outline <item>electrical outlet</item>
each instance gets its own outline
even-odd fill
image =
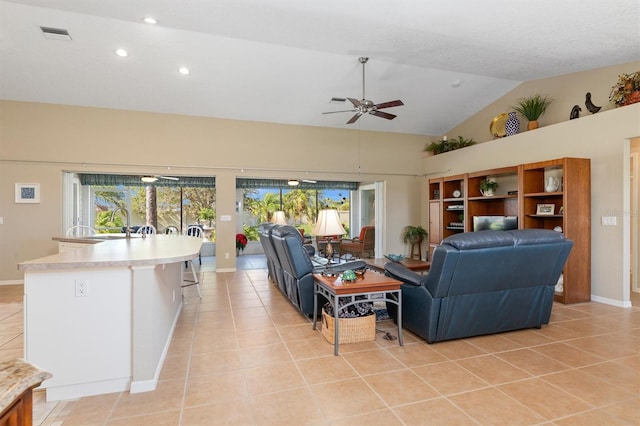
[[[88,297],[89,293],[89,281],[87,280],[80,279],[75,281],[75,296],[78,297]]]
[[[226,252],[225,255],[225,259],[229,259],[230,257],[230,253]]]

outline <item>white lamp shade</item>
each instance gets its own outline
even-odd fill
[[[287,223],[284,211],[275,211],[272,217],[272,223],[280,225],[286,225]]]
[[[318,219],[313,231],[313,235],[320,236],[344,235],[346,232],[341,223],[339,218],[338,211],[333,209],[324,209],[319,212]]]

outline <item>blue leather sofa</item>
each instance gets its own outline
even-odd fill
[[[261,243],[267,259],[269,277],[289,300],[296,307],[303,313],[309,316],[313,315],[314,299],[314,282],[313,273],[328,271],[338,273],[348,269],[360,269],[366,266],[363,261],[356,261],[348,262],[337,265],[314,265],[312,259],[315,253],[315,249],[312,245],[304,244],[303,238],[297,228],[289,225],[276,225],[269,223],[264,223],[259,226],[258,231]],[[320,294],[318,302],[318,314],[326,299]]]
[[[483,231],[458,234],[444,239],[434,252],[429,273],[421,276],[397,263],[388,262],[385,268],[386,274],[404,282],[402,289],[402,321],[405,328],[425,339],[429,343],[472,336],[489,334],[532,327],[539,328],[544,324],[548,324],[552,307],[555,287],[573,245],[572,241],[555,231],[539,229],[527,229],[510,231]],[[393,319],[397,318],[396,305],[388,304],[387,308]]]

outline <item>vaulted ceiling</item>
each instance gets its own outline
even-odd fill
[[[268,0],[0,0],[0,98],[7,99],[282,123],[432,135],[441,135],[522,82],[530,80],[640,60],[640,3],[636,0],[545,0],[524,2],[509,0],[384,0]],[[353,109],[350,102],[331,102],[331,97],[363,99],[361,55],[371,58],[366,65],[366,98],[376,103],[401,99],[405,105],[383,110],[398,116],[393,121],[365,114],[354,124],[345,124],[354,113],[321,114],[328,111]],[[71,40],[45,37],[40,26],[68,30]],[[156,25],[144,23],[143,17],[155,17]],[[116,49],[126,49],[128,57],[116,56]],[[188,67],[189,75],[179,74],[179,67]]]

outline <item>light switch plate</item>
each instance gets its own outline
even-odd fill
[[[229,215],[221,215],[220,220],[223,222],[227,222],[231,221],[231,216]]]
[[[617,220],[615,216],[602,216],[601,220],[602,226],[616,226],[617,224]]]

